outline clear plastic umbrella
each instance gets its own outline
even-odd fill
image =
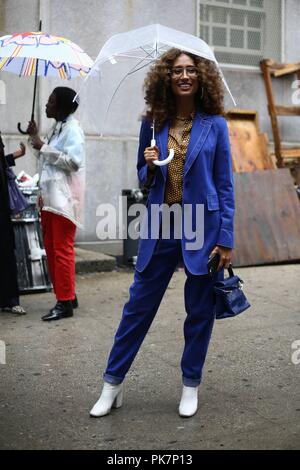
[[[141,77],[145,76],[145,69],[154,62],[169,49],[174,47],[202,57],[215,63],[219,70],[225,86],[235,106],[235,102],[213,52],[209,45],[200,38],[159,24],[154,24],[113,36],[106,42],[100,51],[90,72],[84,81],[78,94],[81,99],[81,107],[85,116],[96,123],[96,128],[100,134],[105,133],[109,112],[116,96],[122,87],[133,75]],[[153,122],[153,146],[155,142],[155,127]]]

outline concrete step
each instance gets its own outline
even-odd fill
[[[89,273],[94,272],[113,271],[116,266],[116,258],[105,254],[93,251],[83,249],[75,246],[75,255],[76,273]]]

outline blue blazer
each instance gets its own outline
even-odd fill
[[[182,206],[189,205],[193,230],[196,230],[196,221],[199,225],[199,220],[196,216],[196,206],[201,205],[204,216],[203,232],[204,236],[203,245],[198,249],[190,249],[192,239],[187,239],[183,228],[181,241],[184,263],[189,272],[196,275],[208,274],[207,265],[209,254],[215,245],[233,248],[234,242],[234,197],[232,163],[228,130],[226,120],[220,116],[197,112],[194,119],[185,161],[183,181],[183,195]],[[151,204],[161,205],[164,201],[165,190],[168,167],[167,166],[157,167],[155,175],[151,185],[147,203],[147,217],[144,222],[150,232],[152,223],[151,218]],[[145,185],[148,179],[148,168],[144,156],[144,150],[151,145],[152,131],[150,121],[144,120],[141,125],[137,165],[138,175],[141,184]],[[149,238],[140,240],[136,268],[140,273],[146,268],[152,257],[157,240]],[[155,135],[160,154],[159,159],[166,159],[168,152],[168,142],[169,122]]]

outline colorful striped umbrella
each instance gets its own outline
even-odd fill
[[[35,76],[31,121],[34,120],[34,113],[36,90],[37,76],[46,76],[57,77],[63,79],[70,79],[78,77],[85,77],[88,73],[93,65],[93,61],[80,47],[70,40],[63,37],[46,34],[40,31],[38,32],[24,32],[7,35],[0,37],[0,72],[5,71],[13,73],[19,76]],[[21,130],[19,122],[18,128],[21,133],[25,133]]]
[[[38,76],[47,76],[58,77],[64,79],[71,79],[79,76],[84,77],[86,76],[93,64],[92,59],[77,45],[68,39],[39,32],[24,32],[0,37],[0,71],[6,71],[11,72],[20,76],[35,76],[36,66]]]

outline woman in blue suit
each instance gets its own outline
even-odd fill
[[[170,48],[152,67],[145,81],[145,96],[147,112],[141,126],[137,168],[140,182],[150,189],[144,226],[142,230],[134,281],[130,289],[130,297],[124,308],[122,317],[108,361],[102,393],[90,413],[93,417],[105,416],[112,408],[122,406],[123,381],[155,316],[166,289],[179,261],[183,261],[187,278],[184,291],[186,314],[184,329],[185,343],[181,363],[183,387],[179,409],[180,416],[189,417],[196,413],[198,405],[198,388],[214,322],[214,305],[213,284],[223,276],[223,268],[229,267],[233,245],[233,228],[234,206],[233,178],[228,130],[224,116],[222,80],[214,63],[189,53]],[[213,279],[208,276],[207,261],[214,252],[221,254],[217,273]],[[166,166],[157,166],[154,160],[164,160],[171,147],[175,152],[173,160]],[[155,120],[157,146],[151,146],[152,131],[150,123]]]

